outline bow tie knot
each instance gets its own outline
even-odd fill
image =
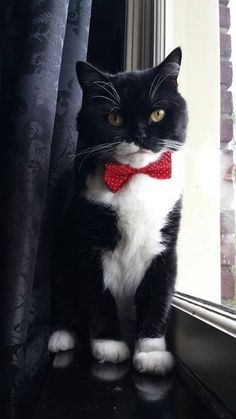
[[[104,176],[104,180],[109,189],[113,192],[119,191],[129,180],[133,175],[138,174],[145,174],[151,177],[158,179],[167,179],[171,178],[172,167],[171,156],[172,156],[170,151],[165,151],[162,155],[158,160],[144,167],[140,168],[135,168],[127,164],[113,162],[105,164]]]

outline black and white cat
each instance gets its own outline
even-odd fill
[[[83,62],[77,62],[77,75],[83,91],[83,103],[78,117],[79,147],[75,165],[75,192],[62,223],[59,235],[56,242],[54,264],[54,293],[55,305],[53,313],[54,329],[49,341],[49,350],[53,352],[68,350],[75,346],[77,337],[86,335],[90,342],[93,356],[100,362],[122,362],[130,357],[130,350],[122,338],[120,321],[123,314],[134,306],[136,317],[136,338],[133,359],[134,368],[140,372],[164,374],[173,367],[173,358],[171,353],[167,351],[164,338],[176,275],[176,244],[181,213],[182,175],[182,146],[185,140],[187,121],[186,103],[177,90],[177,79],[181,62],[181,49],[177,48],[157,67],[143,71],[126,72],[114,75],[106,74]],[[160,175],[152,172],[159,165]]]

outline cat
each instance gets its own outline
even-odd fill
[[[56,241],[54,263],[54,299],[56,303],[53,312],[54,330],[49,340],[49,351],[56,352],[73,348],[80,336],[86,336],[90,343],[93,357],[100,362],[123,362],[131,356],[127,343],[122,339],[121,326],[122,314],[135,308],[136,326],[133,365],[139,373],[166,374],[173,368],[173,355],[166,349],[165,334],[175,282],[177,267],[176,245],[181,215],[182,191],[182,158],[188,120],[186,102],[178,91],[177,79],[181,63],[182,53],[180,48],[176,48],[156,67],[142,71],[124,72],[113,75],[102,72],[87,62],[78,62],[76,66],[78,79],[83,92],[82,106],[77,119],[79,137],[77,155],[75,159],[74,193],[66,212]]]

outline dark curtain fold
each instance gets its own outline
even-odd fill
[[[3,418],[20,417],[32,417],[32,406],[46,373],[49,358],[47,347],[50,319],[50,265],[53,240],[64,207],[70,174],[77,141],[76,116],[81,104],[81,92],[76,78],[75,65],[77,60],[86,58],[91,8],[91,0],[9,0],[1,4],[2,39],[1,52],[1,144],[0,165],[1,223],[0,250],[1,266],[0,289],[0,334],[1,356],[0,386],[3,405],[9,407],[4,412]]]

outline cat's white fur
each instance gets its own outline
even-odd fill
[[[62,329],[63,330],[58,330],[52,333],[52,334],[49,339],[48,346],[49,351],[56,353],[57,352],[62,351],[66,351],[74,348],[76,343],[76,339],[74,335],[70,332],[66,330]]]
[[[174,360],[173,356],[170,352],[166,351],[153,351],[149,352],[141,352],[134,355],[133,362],[134,367],[138,372],[143,373],[162,375],[164,375],[169,372],[173,368],[174,364]]]
[[[133,143],[129,143],[123,142],[116,147],[115,156],[115,160],[119,162],[124,164],[128,164],[133,167],[138,168],[147,166],[148,164],[157,160],[161,153],[154,153],[150,151],[146,150],[141,150],[140,147]]]
[[[159,338],[150,338],[140,339],[136,341],[134,355],[133,360],[133,364],[136,370],[140,372],[145,373],[164,375],[172,369],[174,364],[174,358],[170,352],[166,351],[165,337]]]
[[[130,357],[130,354],[129,349],[125,342],[121,341],[112,340],[96,339],[92,339],[91,342],[92,351],[94,358],[98,360],[100,362],[106,362],[117,363],[122,362],[126,360]]]
[[[136,174],[116,193],[111,192],[105,184],[103,178],[103,169],[99,168],[96,173],[87,179],[87,183],[86,198],[97,203],[106,204],[112,207],[116,212],[119,232],[121,233],[121,237],[114,251],[105,251],[102,256],[102,261],[104,280],[104,286],[110,290],[117,302],[125,295],[133,295],[140,283],[146,271],[149,267],[154,257],[165,252],[167,243],[164,244],[161,230],[166,224],[168,214],[173,208],[175,204],[180,197],[182,190],[182,150],[172,154],[172,176],[170,179],[162,180],[155,179],[145,174]],[[130,158],[134,167],[143,167],[161,156],[153,153],[138,153],[130,153]],[[124,161],[127,161],[127,153]]]

